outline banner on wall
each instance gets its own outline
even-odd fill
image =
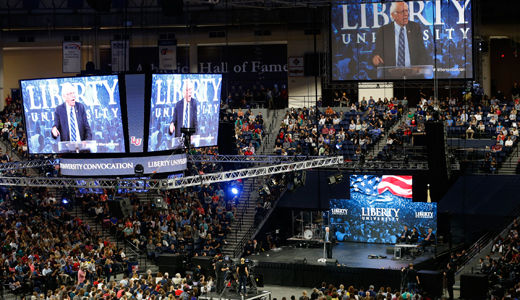
[[[299,77],[304,76],[304,60],[302,56],[298,56],[294,57],[289,57],[288,62],[288,76]]]
[[[177,41],[175,40],[158,40],[159,60],[159,70],[176,70],[177,68]]]
[[[81,42],[63,42],[62,49],[62,53],[63,57],[62,62],[62,69],[63,73],[81,73]]]
[[[178,155],[155,156],[149,157],[131,157],[117,158],[95,159],[60,159],[60,166],[61,174],[67,176],[106,176],[129,175],[134,175],[136,166],[140,164],[144,169],[144,174],[161,173],[169,173],[181,171],[186,169],[187,161],[186,154]]]
[[[124,72],[129,70],[129,40],[124,40],[122,41],[111,41],[111,56],[112,72]]]

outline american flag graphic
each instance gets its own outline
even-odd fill
[[[412,198],[412,176],[401,176],[387,175],[383,175],[381,180],[378,185],[378,193],[381,194],[387,190],[394,195],[406,198]]]

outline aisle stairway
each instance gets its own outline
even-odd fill
[[[265,129],[265,134],[266,138],[263,141],[262,147],[257,151],[257,154],[266,155],[273,155],[276,140],[280,127],[282,121],[285,115],[286,109],[280,109],[278,110],[270,110],[267,117],[269,124],[266,124]]]
[[[506,160],[502,163],[500,168],[498,170],[498,174],[511,175],[515,175],[517,174],[516,169],[517,169],[517,165],[520,159],[520,150],[518,142],[513,148],[511,153]]]
[[[223,244],[223,254],[226,255],[233,256],[233,253],[239,243],[244,237],[244,236],[254,223],[255,211],[256,204],[259,195],[258,192],[261,186],[262,179],[256,178],[252,178],[246,180],[243,186],[239,200],[236,219],[231,226],[231,231],[226,238],[227,244]]]
[[[380,139],[373,147],[369,152],[371,153],[368,159],[377,159],[378,154],[383,150],[387,143],[387,137],[388,133],[395,131],[402,125],[407,121],[407,115],[408,114],[404,113],[403,114],[399,120],[392,126],[390,128]],[[410,108],[409,111],[415,112],[416,108]]]
[[[138,261],[139,265],[139,272],[145,272],[150,269],[154,274],[159,271],[158,266],[151,260],[146,257],[146,253],[140,253],[140,251],[133,246],[123,240],[118,238],[108,230],[101,225],[94,217],[90,217],[88,213],[83,211],[78,203],[70,212],[73,217],[78,217],[85,223],[89,225],[92,230],[98,232],[102,237],[104,239],[116,244],[117,248],[121,248],[129,259],[132,261]]]

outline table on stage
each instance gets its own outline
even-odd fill
[[[409,250],[413,257],[419,250],[419,245],[415,244],[395,244],[394,247],[394,259],[401,259],[402,257],[402,249],[404,249]]]

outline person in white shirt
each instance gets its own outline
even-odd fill
[[[512,147],[513,145],[513,141],[510,136],[509,138],[508,136],[508,138],[505,143],[505,146],[508,147]]]

